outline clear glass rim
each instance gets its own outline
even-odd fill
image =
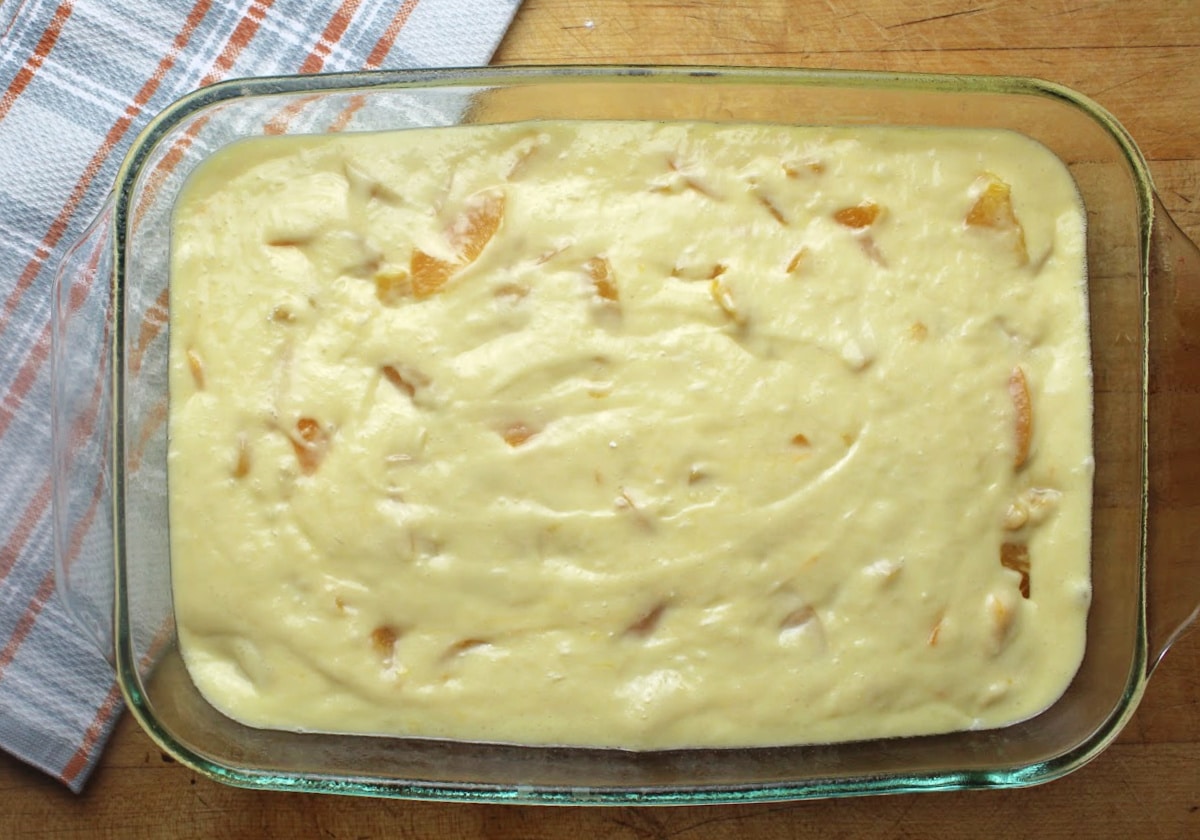
[[[1117,144],[1135,179],[1139,235],[1139,269],[1143,292],[1140,313],[1142,332],[1141,409],[1138,610],[1134,658],[1123,700],[1090,737],[1054,758],[1033,764],[966,771],[944,771],[747,785],[617,786],[602,788],[427,782],[406,779],[275,772],[221,764],[177,742],[155,718],[143,690],[131,633],[125,559],[124,365],[112,364],[112,424],[115,660],[118,683],[132,714],[154,742],[191,770],[223,783],[242,788],[330,793],[417,800],[558,805],[641,805],[730,804],[944,790],[1021,788],[1062,778],[1095,758],[1110,744],[1136,710],[1148,677],[1146,589],[1149,460],[1148,445],[1149,309],[1148,286],[1154,190],[1148,167],[1136,143],[1115,117],[1093,100],[1065,86],[1029,77],[709,66],[623,65],[557,65],[361,71],[331,74],[277,76],[226,80],[187,94],[159,113],[134,141],[116,176],[113,228],[113,360],[121,359],[125,339],[123,290],[126,240],[136,179],[156,146],[178,123],[229,100],[280,95],[438,88],[446,89],[599,82],[780,85],[790,87],[831,87],[961,94],[1012,94],[1060,100],[1083,112],[1102,127]]]

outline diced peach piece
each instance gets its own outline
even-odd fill
[[[735,322],[740,324],[744,322],[744,318],[738,310],[730,289],[718,279],[712,279],[710,285],[710,294],[713,300],[722,311]]]
[[[329,446],[329,436],[316,420],[306,417],[301,417],[296,423],[296,432],[290,439],[303,474],[310,475],[317,470],[327,453]]]
[[[624,629],[626,635],[644,638],[652,634],[659,624],[667,606],[666,601],[661,601],[644,613]]]
[[[1016,531],[1021,529],[1028,522],[1029,516],[1028,509],[1022,504],[1018,503],[1011,504],[1006,511],[1003,524],[1004,529],[1010,531]]]
[[[686,177],[683,182],[685,187],[693,191],[710,199],[718,200],[718,196],[710,189],[696,178],[690,177]]]
[[[636,525],[648,531],[656,530],[657,524],[655,518],[647,511],[643,507],[625,487],[618,487],[619,492],[614,502],[614,508],[623,514],[627,514]]]
[[[795,179],[800,177],[806,173],[817,175],[822,174],[826,171],[827,167],[824,162],[815,160],[800,164],[784,163],[783,167],[785,174],[788,178]]]
[[[381,373],[388,382],[411,398],[415,395],[415,386],[405,378],[394,366],[386,365],[381,368]]]
[[[1019,573],[1020,577],[1019,587],[1022,597],[1028,599],[1030,595],[1030,556],[1028,546],[1022,543],[1004,542],[1001,546],[1000,559],[1003,567]]]
[[[513,156],[513,161],[506,175],[506,179],[510,181],[517,177],[525,167],[529,161],[542,147],[542,143],[537,136],[527,136],[516,143],[511,149]]]
[[[244,434],[238,436],[237,443],[237,456],[232,474],[234,478],[240,479],[245,477],[249,474],[251,467],[251,462],[248,442]]]
[[[505,283],[495,288],[493,295],[498,299],[515,302],[524,298],[529,294],[530,288],[524,284],[512,283]]]
[[[413,251],[410,263],[411,281],[412,292],[417,299],[425,299],[437,293],[445,284],[457,268],[455,264],[431,255],[418,248]]]
[[[778,631],[780,643],[791,644],[802,638],[807,639],[822,651],[827,650],[827,644],[824,627],[820,617],[814,608],[807,604],[801,604],[786,614],[780,622]]]
[[[375,275],[379,270],[382,264],[382,260],[377,254],[371,253],[365,253],[360,261],[353,265],[346,266],[343,270],[348,274],[366,279]]]
[[[284,236],[277,237],[267,240],[267,245],[274,247],[303,247],[312,241],[312,236]]]
[[[790,260],[786,267],[786,273],[791,274],[795,273],[807,258],[809,253],[809,249],[803,246],[798,249]]]
[[[604,257],[599,256],[590,258],[584,266],[599,297],[607,301],[619,301],[619,292],[612,275],[610,262]]]
[[[727,265],[718,262],[707,268],[701,265],[686,265],[674,264],[670,276],[677,279],[688,280],[714,280],[727,272]]]
[[[756,195],[758,201],[771,215],[779,224],[787,226],[788,222],[782,211],[776,203],[769,197],[761,193]]]
[[[868,258],[873,262],[883,267],[887,268],[887,260],[886,260],[874,239],[870,234],[866,234],[859,237],[859,244],[861,249]]]
[[[936,647],[941,633],[944,620],[944,616],[939,616],[927,638],[927,645],[930,647]]]
[[[414,287],[408,272],[402,270],[393,272],[381,272],[376,274],[374,278],[377,298],[386,306],[397,306],[414,293]]]
[[[535,265],[543,265],[568,249],[569,245],[561,245],[550,248],[539,255],[535,260]]]
[[[995,175],[986,175],[988,183],[968,212],[965,221],[968,226],[988,228],[1011,233],[1014,238],[1013,249],[1022,265],[1028,262],[1028,257],[1023,228],[1017,217],[1013,208],[1010,186]]]
[[[969,226],[999,228],[1010,228],[1015,226],[1017,222],[1011,201],[1011,190],[1008,184],[996,178],[989,178],[989,182],[966,215],[966,222]]]
[[[474,649],[491,644],[487,639],[472,637],[462,639],[452,644],[442,653],[442,660],[450,659],[468,652]]]
[[[502,433],[502,437],[509,446],[515,448],[521,446],[538,433],[536,430],[522,422],[515,422],[506,427]]]
[[[671,182],[664,184],[660,183],[650,188],[650,192],[658,194],[669,194],[681,192],[680,188],[690,190],[713,200],[719,200],[718,196],[705,184],[693,176],[684,174],[682,169],[674,157],[668,157],[667,166],[670,172],[679,173],[679,179],[672,178]]]
[[[846,227],[857,230],[865,229],[873,224],[878,218],[880,214],[880,207],[871,201],[865,201],[857,205],[840,209],[833,213],[833,217],[836,222]]]
[[[410,398],[414,397],[418,387],[423,387],[429,384],[428,378],[418,372],[407,369],[402,370],[392,365],[386,365],[381,368],[381,373],[387,381]]]
[[[1008,387],[1014,409],[1015,425],[1015,444],[1014,469],[1020,469],[1026,462],[1029,455],[1032,432],[1032,403],[1025,375],[1021,367],[1017,365],[1011,373]]]
[[[506,180],[511,181],[517,177],[533,154],[536,148],[531,148],[518,154],[516,158],[506,174]]]
[[[1055,489],[1031,487],[1021,494],[1020,502],[1028,513],[1029,520],[1034,524],[1039,524],[1055,510],[1062,497],[1061,492]]]
[[[504,215],[506,199],[504,193],[497,191],[490,191],[475,196],[455,224],[451,232],[451,238],[463,262],[468,264],[475,261],[500,227]]]
[[[503,221],[506,196],[500,191],[490,191],[474,196],[449,231],[449,237],[458,255],[458,261],[448,261],[432,255],[419,248],[414,249],[410,261],[409,281],[413,295],[419,300],[425,299],[439,292],[455,272],[475,261],[494,236]]]
[[[190,373],[198,390],[204,390],[205,386],[205,377],[204,366],[201,358],[197,352],[193,349],[189,349],[185,352]]]
[[[380,625],[372,630],[370,637],[371,645],[380,656],[391,657],[394,652],[394,647],[399,638],[399,634],[395,628],[389,625]]]
[[[994,646],[994,652],[998,652],[1003,648],[1009,637],[1016,618],[1016,605],[1005,593],[991,592],[985,598],[985,610],[991,622],[991,633]]]
[[[788,613],[780,622],[780,629],[786,630],[800,627],[818,618],[817,614],[811,605],[804,605]]]
[[[373,181],[369,187],[367,194],[369,200],[374,200],[395,206],[399,206],[404,204],[404,200],[401,195],[381,182]]]

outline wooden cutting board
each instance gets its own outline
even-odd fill
[[[859,837],[1200,837],[1200,637],[1200,633],[1183,637],[1156,672],[1136,716],[1115,743],[1089,766],[1057,782],[1029,790],[892,796],[821,802],[660,810],[444,805],[251,792],[215,785],[167,759],[128,717],[121,722],[88,789],[79,797],[6,756],[0,755],[0,837],[309,837],[626,838]],[[1150,0],[1142,3],[1081,0],[859,0],[644,0],[526,0],[496,57],[498,63],[666,63],[853,68],[878,70],[1031,75],[1066,84],[1098,100],[1123,122],[1148,158],[1162,201],[1192,240],[1200,240],[1200,1]],[[1193,549],[1195,576],[1200,579],[1200,511],[1186,502],[1200,495],[1200,441],[1183,434],[1172,472],[1185,492],[1169,511],[1181,530],[1176,549]],[[1186,424],[1200,435],[1200,421]]]

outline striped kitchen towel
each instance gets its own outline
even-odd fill
[[[486,65],[521,0],[9,0],[0,9],[0,313],[0,747],[55,776],[77,791],[82,787],[122,706],[110,668],[95,646],[68,617],[56,593],[53,566],[50,346],[51,288],[56,267],[103,204],[128,145],[154,114],[188,91],[230,77],[350,70],[364,68]],[[107,550],[107,515],[96,511],[96,486],[59,490],[93,501],[62,541],[65,551]],[[104,414],[93,405],[90,417]]]

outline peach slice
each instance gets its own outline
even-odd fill
[[[591,280],[597,294],[602,299],[615,302],[619,300],[619,292],[612,275],[611,265],[606,258],[599,256],[589,259],[585,265],[585,269]]]
[[[710,199],[719,201],[720,197],[705,184],[695,177],[686,174],[676,159],[672,156],[666,160],[668,170],[679,177],[673,177],[666,183],[658,183],[651,187],[649,191],[656,194],[677,194],[686,189]]]
[[[1013,209],[1010,185],[993,175],[986,173],[987,184],[967,214],[965,220],[968,227],[987,228],[1008,233],[1013,239],[1013,249],[1018,259],[1019,264],[1024,265],[1028,262],[1028,255],[1023,228]]]
[[[251,463],[248,442],[244,434],[239,434],[237,441],[237,455],[234,467],[232,473],[233,477],[240,479],[245,477],[249,474],[251,467]]]
[[[886,268],[888,264],[886,259],[872,236],[868,233],[859,237],[859,242],[860,248],[867,257],[873,262],[882,267]]]
[[[659,624],[667,606],[666,601],[660,601],[648,611],[643,614],[625,628],[624,634],[641,638],[645,638],[653,633]]]
[[[769,197],[760,193],[755,195],[758,203],[764,207],[778,223],[784,226],[788,226],[788,221],[779,206]]]
[[[927,645],[930,647],[936,647],[940,637],[944,621],[944,614],[938,617],[927,638]]]
[[[809,254],[809,249],[802,245],[795,253],[790,260],[785,269],[787,274],[794,274],[801,266],[807,258]]]
[[[984,605],[986,613],[991,622],[991,633],[994,646],[993,652],[998,653],[1002,650],[1009,638],[1016,620],[1016,614],[1017,604],[1012,601],[1011,596],[1003,592],[991,592],[985,598]]]
[[[410,296],[422,301],[438,293],[455,273],[476,260],[497,232],[504,218],[505,195],[498,191],[490,191],[474,196],[448,231],[448,237],[456,253],[455,260],[446,260],[418,248],[413,250],[408,271],[380,272],[375,274],[376,295],[384,305],[397,306]]]
[[[506,201],[504,193],[496,191],[490,191],[475,196],[451,229],[451,239],[462,261],[467,264],[475,261],[499,229],[504,216]]]
[[[494,289],[493,296],[498,300],[514,303],[527,297],[530,291],[527,285],[515,283],[504,283]]]
[[[1004,515],[1003,524],[1004,529],[1008,531],[1017,531],[1024,527],[1029,518],[1027,509],[1020,504],[1014,503],[1009,505]]]
[[[442,660],[448,660],[478,648],[491,644],[487,639],[471,637],[462,639],[450,645],[442,654]]]
[[[779,626],[781,630],[794,629],[802,626],[819,618],[812,606],[806,605],[795,609],[788,613],[781,621]]]
[[[392,365],[386,365],[381,368],[381,373],[388,382],[411,399],[415,396],[418,387],[423,387],[429,384],[428,378],[418,373],[407,369],[403,371]]]
[[[380,302],[387,306],[398,306],[413,293],[413,285],[410,278],[409,272],[401,270],[393,272],[381,272],[376,274],[374,278],[376,290],[376,295]]]
[[[302,474],[311,475],[317,470],[327,453],[329,446],[329,435],[314,418],[302,417],[296,423],[296,434],[289,437],[296,455]]]
[[[266,244],[271,247],[294,247],[299,248],[310,244],[313,240],[313,236],[297,235],[282,235],[266,240]]]
[[[189,348],[186,352],[188,367],[197,389],[200,390],[205,390],[205,375],[203,361],[197,352]]]
[[[720,279],[712,279],[710,283],[710,295],[719,308],[733,321],[738,324],[743,324],[745,320],[744,316],[739,312],[731,291]]]
[[[1015,442],[1014,469],[1020,469],[1026,462],[1029,455],[1032,432],[1032,403],[1025,374],[1021,367],[1016,366],[1010,376],[1008,387],[1014,409],[1015,423]]]
[[[431,255],[418,248],[413,251],[410,262],[411,282],[412,292],[417,299],[425,299],[437,293],[445,284],[457,268],[455,264]]]
[[[1028,599],[1030,595],[1030,554],[1027,544],[1006,542],[1001,545],[1000,557],[1001,563],[1006,569],[1018,572],[1020,576],[1020,582],[1019,587],[1022,597]]]
[[[399,637],[399,634],[396,629],[389,625],[381,625],[371,630],[370,639],[372,646],[380,655],[391,656],[395,645]]]
[[[782,165],[785,175],[790,179],[796,179],[807,173],[811,175],[818,175],[823,174],[827,168],[825,162],[814,160],[799,164],[789,163],[785,163]]]
[[[501,435],[505,442],[512,448],[516,448],[524,444],[530,439],[537,434],[537,430],[521,422],[517,422],[509,425],[502,431]]]
[[[533,157],[544,145],[542,139],[534,135],[530,135],[523,138],[511,147],[509,151],[512,155],[513,161],[506,174],[506,180],[511,181],[519,177],[526,166]]]
[[[840,209],[834,212],[833,217],[835,221],[845,227],[856,230],[860,230],[870,227],[879,217],[881,210],[879,206],[870,201],[865,201],[857,205]]]
[[[714,280],[726,273],[728,268],[725,264],[717,262],[709,266],[697,264],[682,265],[676,262],[669,275],[674,278],[688,281],[707,280]]]

